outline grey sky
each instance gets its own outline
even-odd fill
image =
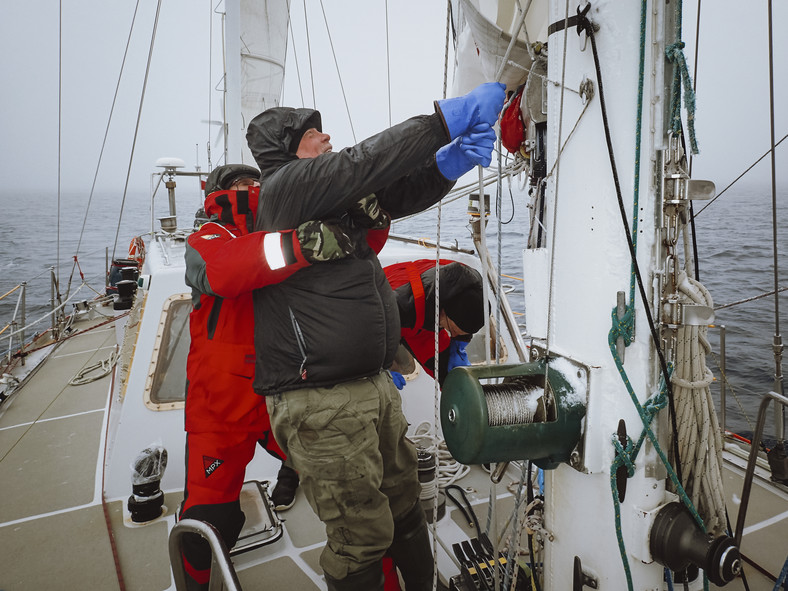
[[[701,155],[694,163],[694,176],[714,179],[721,188],[769,147],[766,15],[766,0],[745,3],[723,0],[703,4],[697,124]],[[34,186],[48,196],[58,187],[58,2],[51,0],[5,3],[0,29],[4,91],[0,97],[0,136],[3,140],[0,167],[4,190]],[[191,168],[198,160],[203,169],[207,168],[206,142],[215,140],[218,131],[201,122],[208,119],[208,88],[218,85],[220,65],[214,64],[212,83],[208,79],[208,16],[211,0],[166,0],[163,4],[130,180],[130,193],[147,193],[154,163],[160,156],[178,156]],[[84,0],[62,3],[61,185],[64,191],[88,192],[91,186],[135,3]],[[358,141],[388,125],[384,0],[323,0]],[[389,0],[392,67],[393,123],[420,112],[430,112],[432,99],[441,97],[446,9],[443,0]],[[98,182],[99,190],[122,191],[127,167],[156,3],[142,2]],[[337,148],[353,143],[318,3],[309,0],[313,67],[319,74],[317,105]],[[776,139],[788,133],[788,43],[779,25],[788,19],[788,4],[775,1]],[[686,6],[684,28],[685,50],[691,69],[694,61],[694,7]],[[292,67],[286,77],[285,104],[299,105],[300,99]],[[788,167],[788,140],[777,151],[782,186]],[[304,51],[299,49],[301,75],[309,91]],[[214,95],[212,119],[219,119],[219,99]],[[301,15],[301,3],[294,3],[293,11]],[[214,164],[218,158],[219,144],[214,146]]]
[[[713,179],[720,191],[766,151],[770,146],[767,5],[766,0],[747,2],[724,0],[702,3],[697,81],[697,133],[700,151],[693,164],[693,177]],[[775,133],[777,142],[788,133],[788,39],[781,24],[788,18],[788,3],[773,2]],[[694,70],[695,3],[685,2],[684,37],[690,41],[685,50],[690,69]],[[788,139],[776,149],[778,188],[788,189]],[[768,184],[770,162],[768,156],[742,180],[755,185]]]
[[[217,0],[166,0],[162,6],[130,181],[130,191],[147,193],[155,161],[162,156],[179,156],[191,168],[198,160],[204,171],[207,167],[206,142],[216,140],[218,129],[201,122],[221,118],[219,94],[213,93],[212,116],[208,116],[208,89],[218,85],[222,70],[217,53],[210,84],[208,77],[209,6]],[[30,187],[33,175],[39,188],[50,195],[57,190],[58,152],[58,1],[32,0],[5,5],[0,34],[5,92],[0,97],[0,135],[3,145],[0,173],[6,188]],[[61,185],[64,191],[90,191],[134,8],[134,2],[83,1],[63,3],[62,62]],[[327,1],[325,9],[358,140],[388,126],[384,1]],[[441,98],[446,4],[398,0],[389,3],[392,64],[391,83],[398,102],[392,113],[394,123],[418,112],[431,112],[433,98]],[[129,157],[156,3],[142,1],[99,178],[97,187],[114,191],[122,189]],[[309,0],[313,68],[320,80],[316,83],[318,106],[323,113],[325,125],[339,148],[353,143],[318,2]],[[287,74],[285,104],[301,105],[294,67]],[[297,38],[301,74],[309,94],[307,57],[302,38]],[[293,7],[294,29],[303,30],[302,4]],[[219,158],[220,143],[214,143],[213,163]],[[219,39],[218,19],[214,19],[213,39]]]

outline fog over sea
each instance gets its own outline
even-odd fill
[[[60,238],[59,259],[61,293],[65,293],[70,281],[72,291],[81,284],[80,269],[86,280],[96,291],[103,291],[106,258],[125,258],[131,237],[149,232],[151,221],[148,195],[128,195],[119,228],[120,195],[95,194],[79,249],[78,267],[74,267],[73,257],[82,228],[87,197],[81,194],[61,193],[59,208],[57,195],[5,192],[0,193],[0,206],[9,219],[0,248],[0,297],[22,282],[27,281],[26,315],[28,323],[43,317],[48,310],[50,295],[50,270],[58,257],[58,233]],[[717,307],[760,295],[773,289],[771,194],[768,188],[732,188],[696,217],[700,280],[710,291]],[[748,434],[753,430],[760,395],[773,389],[775,366],[772,345],[775,328],[774,295],[717,311],[715,325],[726,326],[726,359],[729,384],[727,403],[727,429]],[[510,287],[510,303],[515,313],[523,313],[521,270],[521,256],[528,217],[525,198],[520,194],[513,201],[505,190],[501,218],[514,221],[501,227],[503,285]],[[442,211],[441,242],[472,248],[464,199],[447,204]],[[179,228],[189,228],[203,197],[194,179],[179,180],[177,207]],[[788,223],[788,192],[778,193],[778,250],[781,286],[788,286]],[[438,214],[434,211],[394,224],[393,233],[435,240]],[[10,321],[18,302],[19,290],[0,300],[0,330]],[[492,216],[486,241],[493,260],[497,261],[497,222]],[[788,329],[788,290],[780,293],[780,328],[784,334]],[[155,198],[154,219],[168,214],[167,195],[162,189]],[[716,356],[719,352],[719,330],[710,328],[709,338]],[[73,301],[91,299],[96,293],[84,287]],[[6,335],[0,335],[0,353],[7,353],[9,344]],[[706,360],[718,379],[720,375],[714,355]],[[35,333],[47,328],[50,323],[48,318],[36,324]],[[766,434],[774,432],[771,412],[766,425]],[[718,402],[719,380],[711,388]],[[706,203],[694,204],[697,213]],[[783,372],[788,371],[788,363],[783,362]]]

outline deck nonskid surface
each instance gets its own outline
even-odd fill
[[[123,567],[126,589],[168,589],[172,585],[166,546],[181,491],[168,491],[164,501],[168,512],[153,524],[129,527],[123,500],[114,499],[106,506],[113,526],[117,554],[113,556],[95,473],[101,462],[104,420],[111,377],[107,376],[79,387],[67,384],[80,369],[107,358],[114,349],[115,330],[110,323],[65,341],[3,408],[0,426],[0,589],[80,588],[119,589],[115,560]],[[318,589],[325,588],[318,560],[325,540],[324,528],[299,491],[295,508],[281,514],[285,531],[283,538],[269,546],[233,557],[242,586],[250,590],[266,588]],[[742,552],[773,574],[778,574],[788,551],[788,496],[755,482],[748,512]],[[468,493],[483,531],[486,527],[490,482],[488,474],[475,466],[470,475],[458,482]],[[475,531],[451,502],[447,503],[447,514],[438,524],[439,535],[446,545],[475,536]],[[498,536],[511,510],[514,500],[506,485],[517,476],[512,466],[496,489]],[[734,525],[739,509],[743,470],[727,467],[725,475],[731,521]],[[774,585],[753,567],[745,563],[750,588],[770,588]],[[450,576],[457,571],[442,546],[438,552],[441,570]],[[255,470],[255,479],[272,479],[276,471],[267,465]],[[742,581],[734,581],[725,589],[744,589]]]
[[[102,507],[97,501],[96,471],[98,463],[106,403],[111,378],[107,376],[84,385],[73,386],[68,383],[81,369],[109,356],[114,349],[115,335],[111,323],[77,335],[65,341],[26,381],[23,386],[7,401],[0,417],[0,530],[0,588],[10,589],[77,588],[112,589],[117,583]],[[77,332],[101,323],[103,319],[85,320],[74,326]]]

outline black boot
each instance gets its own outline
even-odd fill
[[[396,521],[393,541],[387,554],[393,559],[402,576],[406,591],[431,591],[432,587],[434,568],[433,555],[429,537],[429,533],[423,509],[419,502],[410,511]]]
[[[299,485],[299,477],[297,472],[283,463],[277,475],[277,482],[271,494],[270,498],[274,505],[276,511],[284,511],[290,509],[294,504],[296,495],[296,491]]]
[[[384,587],[384,581],[382,567],[382,561],[379,560],[364,569],[351,574],[343,579],[334,579],[325,573],[328,591],[383,591]]]

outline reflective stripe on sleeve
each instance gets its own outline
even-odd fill
[[[286,265],[281,243],[281,234],[278,232],[270,232],[264,238],[264,242],[263,246],[264,252],[269,268],[273,270],[281,269]]]

